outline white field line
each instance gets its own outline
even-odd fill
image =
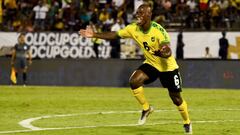
[[[92,126],[87,126],[71,127],[66,127],[50,128],[41,128],[38,130],[30,130],[32,129],[26,130],[21,130],[5,131],[0,131],[0,134],[18,133],[31,132],[38,131],[42,131],[59,130],[75,129],[92,128],[109,127],[128,127],[141,126],[143,125],[133,124],[121,124],[117,125],[108,125]],[[240,122],[240,120],[208,120],[204,121],[192,121],[193,124],[196,123],[202,124],[207,123],[215,123],[232,122]],[[169,124],[182,124],[182,122],[176,121],[161,121],[163,122],[153,123],[145,124],[145,126],[164,125]]]
[[[69,114],[53,115],[49,115],[43,116],[32,118],[26,119],[22,121],[19,122],[19,126],[20,125],[23,127],[33,130],[41,130],[45,128],[36,127],[31,124],[32,122],[37,120],[50,118],[63,117],[70,117],[74,116],[87,115],[94,115],[101,114],[105,115],[110,114],[125,114],[136,113],[140,113],[140,111],[110,111],[106,112],[89,112],[85,113],[73,114]],[[157,110],[154,112],[169,111],[177,111],[175,110]]]
[[[61,117],[70,117],[74,116],[87,115],[108,114],[121,114],[138,113],[142,111],[109,111],[107,112],[91,112],[75,114],[70,114],[54,115],[50,115],[32,118],[26,119],[22,121],[19,122],[19,124],[23,127],[30,129],[28,130],[22,130],[4,131],[0,131],[0,134],[9,133],[15,133],[26,132],[39,131],[54,130],[73,129],[91,128],[106,127],[117,127],[134,126],[141,126],[137,124],[128,124],[110,125],[92,126],[87,126],[71,127],[67,127],[49,128],[43,128],[34,126],[31,124],[33,121],[37,121],[37,120],[50,118]],[[213,123],[230,122],[240,122],[240,120],[207,120],[205,121],[192,121],[192,123]],[[182,123],[178,121],[163,121],[159,123],[152,123],[144,124],[149,126],[154,125],[172,124],[173,123],[178,124]],[[220,111],[240,111],[240,109],[213,109],[211,110]],[[174,109],[171,110],[155,110],[154,112],[173,111],[177,111]],[[203,111],[201,110],[193,110],[196,111]]]

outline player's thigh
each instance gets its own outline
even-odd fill
[[[158,78],[159,72],[157,69],[150,65],[145,63],[146,64],[143,64],[137,69],[140,70],[146,74],[147,78],[148,79],[145,79],[143,83],[146,84],[152,83],[153,82]]]
[[[168,92],[181,92],[182,90],[182,83],[180,74],[177,68],[176,70],[172,71],[165,72],[161,72],[159,77],[160,79],[160,81],[164,88],[166,88],[170,91]]]
[[[149,78],[148,77],[143,71],[139,70],[135,70],[132,74],[129,79],[129,83],[132,90],[139,88],[141,86],[143,86],[145,80]]]
[[[27,60],[24,58],[20,59],[21,70],[22,69],[23,70],[27,69]]]
[[[27,62],[27,60],[23,58],[19,58],[16,60],[16,64],[15,67],[18,71],[23,72],[27,72],[28,67]]]
[[[129,80],[130,85],[132,89],[135,89],[143,85],[144,81],[148,79],[148,77],[143,71],[139,70],[135,70],[130,77]]]
[[[21,69],[21,65],[22,67],[21,62],[21,60],[17,58],[14,64],[14,66],[15,70],[20,71]]]

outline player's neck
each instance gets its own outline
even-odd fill
[[[144,33],[147,32],[148,32],[149,28],[150,30],[151,25],[151,21],[148,21],[148,22],[144,24],[141,28]]]

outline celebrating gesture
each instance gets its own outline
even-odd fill
[[[156,80],[156,79],[160,79],[163,86],[168,89],[169,95],[174,104],[176,105],[183,119],[184,129],[185,133],[192,134],[192,128],[188,113],[187,105],[186,101],[182,98],[181,94],[182,88],[181,77],[178,70],[178,65],[175,59],[172,55],[170,47],[170,39],[168,34],[164,28],[159,24],[151,20],[152,11],[150,6],[147,4],[141,4],[137,10],[136,15],[136,22],[128,25],[124,28],[116,32],[106,32],[100,33],[94,32],[92,28],[89,25],[86,29],[82,29],[78,32],[84,37],[89,38],[98,38],[112,40],[110,39],[123,38],[131,38],[136,41],[143,51],[144,55],[146,59],[140,67],[134,71],[129,80],[130,86],[132,90],[133,95],[142,106],[142,113],[139,119],[138,124],[143,125],[146,121],[148,116],[153,112],[154,108],[149,103],[147,99],[144,94],[143,85],[148,84]]]

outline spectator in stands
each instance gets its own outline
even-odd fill
[[[62,5],[61,3],[62,6],[62,10],[63,9],[70,7],[72,0],[61,0]]]
[[[103,9],[108,2],[108,0],[98,0],[99,8],[102,9]]]
[[[229,5],[229,1],[227,0],[220,0],[219,3],[219,5],[222,11],[226,10],[227,9]]]
[[[184,49],[183,49],[185,45],[183,41],[182,29],[181,31],[180,29],[180,31],[177,38],[177,42],[176,57],[178,59],[184,59]]]
[[[39,4],[37,5],[33,8],[34,14],[35,12],[35,17],[34,26],[35,30],[45,30],[45,23],[46,23],[45,21],[47,17],[47,13],[49,10],[46,4],[44,4],[42,0],[41,0],[37,3]]]
[[[205,51],[204,58],[212,58],[212,54],[210,52],[210,48],[209,47],[205,47]]]
[[[93,9],[90,19],[91,17],[90,21],[94,24],[95,24],[99,23],[99,19],[97,18],[99,18],[98,9],[96,8]]]
[[[17,12],[16,16],[11,17],[13,18],[12,27],[12,29],[15,31],[19,31],[20,28],[22,24],[22,21],[20,19],[20,14],[18,13]]]
[[[63,10],[59,9],[57,15],[55,17],[54,30],[57,31],[63,31],[65,26],[63,22],[63,18],[62,20],[63,16]]]
[[[125,23],[127,20],[127,6],[122,6],[122,7],[118,9],[117,16],[117,18],[122,18],[124,21]],[[116,18],[115,17],[115,19],[116,19]],[[132,23],[132,22],[131,21],[131,23]]]
[[[101,23],[103,23],[109,19],[110,15],[105,8],[103,9],[102,9],[99,15],[99,19]]]
[[[12,24],[14,20],[13,20],[14,18],[12,17],[16,16],[17,12],[17,5],[16,0],[4,0],[4,7],[6,8],[5,10],[6,14],[4,20],[7,22],[5,22],[9,30],[13,30]]]
[[[23,84],[26,85],[27,83],[27,75],[28,65],[31,65],[32,63],[31,58],[32,60],[31,55],[29,51],[29,47],[25,42],[25,36],[24,34],[20,34],[18,38],[18,42],[15,46],[12,54],[11,65],[15,69],[16,73],[15,72],[16,79],[18,75],[18,72],[23,72]],[[27,64],[27,59],[29,59],[28,63]]]
[[[56,20],[55,21],[55,17],[58,13],[59,8],[60,10],[60,5],[57,1],[53,1],[55,2],[51,3],[51,5],[49,9],[48,16],[47,14],[48,18],[48,22],[49,26],[48,26],[50,30],[54,29],[54,24]]]
[[[195,24],[195,18],[197,10],[196,6],[197,6],[196,2],[193,0],[188,0],[186,4],[188,9],[188,15],[186,19],[186,26],[189,28],[195,28],[196,27]]]
[[[155,21],[161,24],[162,25],[164,25],[164,23],[166,20],[166,19],[165,15],[166,11],[163,6],[161,1],[156,1],[156,3],[154,5],[153,11],[153,15],[154,21]]]
[[[206,11],[202,12],[202,17],[201,22],[203,26],[204,29],[207,30],[211,30],[212,26],[211,28],[211,18],[210,20],[211,17],[209,11]]]
[[[112,0],[112,6],[116,8],[117,9],[123,6],[123,5],[125,1],[126,0]]]
[[[80,17],[82,25],[83,27],[84,25],[84,27],[88,25],[91,19],[90,13],[89,15],[88,12],[86,9],[84,9],[80,11]],[[65,14],[68,16],[69,16],[69,14]]]
[[[229,7],[229,1],[227,0],[220,0],[219,3],[220,8],[221,12],[221,27],[223,27],[229,29],[230,27],[230,23],[229,16],[227,12],[227,8]]]
[[[219,55],[222,60],[226,60],[228,55],[228,50],[229,44],[227,39],[226,38],[226,33],[224,30],[222,33],[222,38],[219,39],[219,47],[220,45],[219,51]]]
[[[76,30],[89,24],[90,19],[94,24],[98,23],[103,24],[107,20],[106,30],[110,30],[111,26],[108,23],[117,18],[123,18],[125,24],[132,23],[132,19],[135,12],[134,10],[142,3],[149,3],[153,8],[153,16],[154,20],[169,28],[173,28],[178,27],[175,29],[182,27],[193,29],[198,28],[209,30],[213,29],[218,29],[220,26],[229,29],[239,30],[240,14],[240,4],[239,0],[201,0],[197,3],[193,0],[136,0],[132,1],[120,0],[97,0],[99,1],[91,0],[39,0],[0,0],[3,4],[2,11],[0,6],[0,25],[1,23],[1,14],[3,18],[2,24],[3,30],[12,31],[17,31],[16,26],[19,27],[19,21],[15,21],[13,26],[14,16],[18,13],[20,17],[21,25],[24,25],[22,21],[27,19],[32,21],[31,23],[36,27],[35,31],[42,30],[56,30],[55,24],[65,23],[63,30]],[[34,6],[40,8],[38,3],[42,3],[41,9],[44,9],[44,12],[37,10],[33,10]],[[102,9],[105,9],[108,15],[101,13]],[[74,12],[70,11],[70,6],[73,6]],[[43,1],[47,2],[47,6],[45,5]],[[63,25],[59,25],[61,30]],[[43,19],[39,17],[43,17]]]
[[[32,12],[32,8],[31,5],[30,0],[18,0],[18,12],[20,15],[23,21],[25,19],[30,19],[31,16],[30,16]]]
[[[216,28],[220,27],[219,26],[219,24],[221,20],[221,15],[220,17],[221,13],[221,10],[219,5],[216,0],[213,0],[211,5],[211,2],[210,5],[211,17],[213,21],[214,26],[213,24],[213,26]]]
[[[227,10],[227,12],[229,19],[230,23],[230,27],[233,27],[237,20],[239,21],[238,17],[239,19],[240,17],[239,13],[240,11],[240,2],[238,5],[236,1],[235,3],[235,0],[230,0],[230,4]],[[239,29],[239,24],[238,27]]]
[[[30,32],[34,32],[34,27],[33,29],[32,21],[29,19],[24,20],[26,21],[22,21],[22,25],[20,26],[19,31]]]
[[[120,58],[121,47],[120,44],[121,46],[120,40],[118,37],[117,39],[111,40],[110,39],[110,44],[112,48],[111,51],[111,58]],[[116,31],[116,32],[125,27],[126,26],[122,24],[122,20],[119,18],[117,19],[115,19],[115,23],[112,25],[111,30],[112,31]]]
[[[104,23],[103,21],[104,29],[105,30],[109,30],[114,23],[114,18],[113,18],[111,13],[110,13],[108,18]]]
[[[208,10],[208,4],[209,0],[200,0],[199,3],[199,10],[202,12],[204,12]]]
[[[78,21],[79,16],[77,16],[77,12],[75,7],[74,4],[75,3],[71,3],[70,5],[64,8],[63,13],[63,21],[65,25],[65,29],[69,31],[74,31],[75,27],[79,20]],[[90,19],[90,16],[88,15],[86,10],[84,9],[82,10],[81,11],[80,18],[82,19],[84,23],[88,23]]]
[[[165,13],[164,11],[165,18],[167,22],[171,22],[173,20],[171,12],[171,7],[172,5],[171,0],[163,0],[162,3],[163,8],[164,6]]]
[[[187,0],[179,0],[178,3],[177,7],[176,8],[176,14],[181,17],[183,17],[185,14],[187,8],[186,1]]]
[[[190,11],[190,13],[195,13],[197,10],[197,3],[193,0],[188,0],[186,4],[188,7]]]

